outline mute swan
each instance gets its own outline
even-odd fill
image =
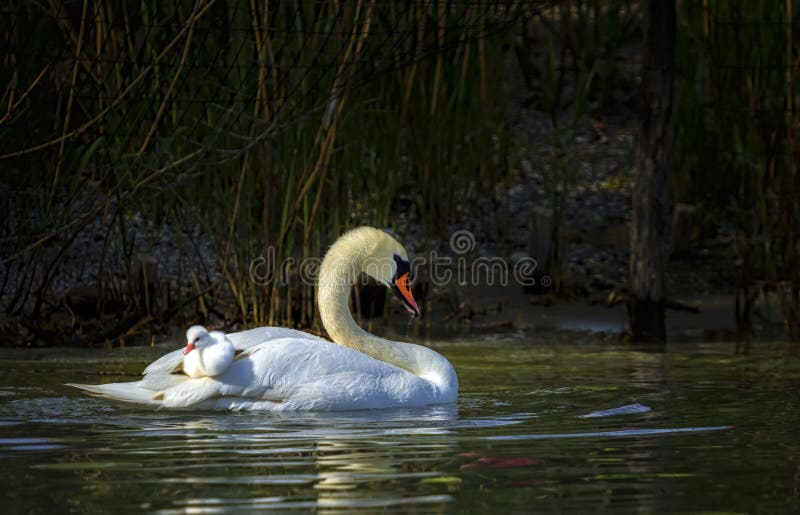
[[[216,331],[208,332],[203,326],[192,326],[186,333],[187,345],[183,352],[183,370],[190,378],[210,377],[217,376],[226,371],[233,361],[235,353],[235,348],[222,332]]]
[[[310,334],[287,328],[263,327],[226,335],[239,353],[226,371],[216,377],[193,378],[172,372],[180,365],[181,351],[176,350],[161,357],[146,368],[142,379],[134,382],[97,385],[72,385],[90,393],[115,400],[156,407],[275,411],[294,410],[339,410],[420,406],[454,402],[457,396],[458,380],[452,365],[440,354],[424,346],[379,338],[361,329],[353,320],[348,307],[350,289],[362,271],[391,288],[413,317],[421,314],[409,288],[410,265],[405,250],[394,238],[376,228],[362,227],[344,233],[329,249],[321,265],[318,279],[317,300],[321,321],[334,343]]]

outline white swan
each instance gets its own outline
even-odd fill
[[[351,287],[362,271],[391,288],[414,317],[420,313],[409,288],[410,267],[406,252],[394,238],[375,228],[361,227],[344,234],[331,246],[320,267],[317,295],[318,306],[322,322],[334,343],[303,332],[284,328],[264,327],[227,335],[239,353],[226,371],[216,377],[193,378],[173,372],[180,367],[181,350],[171,352],[148,365],[141,381],[98,385],[72,385],[88,392],[115,400],[158,407],[245,410],[339,410],[420,406],[455,402],[459,382],[452,366],[441,354],[420,345],[391,341],[377,337],[361,329],[353,320],[347,305]]]
[[[235,354],[235,348],[225,334],[219,331],[208,332],[203,326],[192,326],[186,332],[187,344],[183,352],[183,372],[191,378],[212,377],[220,375],[226,371],[233,362]]]

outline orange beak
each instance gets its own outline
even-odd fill
[[[183,352],[184,355],[188,354],[190,352],[195,349],[195,345],[194,342],[189,342]]]
[[[404,273],[397,278],[391,286],[392,289],[401,301],[406,309],[410,312],[413,317],[417,317],[420,316],[420,310],[411,293],[409,282],[409,273]]]

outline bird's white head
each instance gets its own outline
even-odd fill
[[[209,335],[208,331],[202,326],[196,325],[189,328],[186,333],[187,344],[182,354],[187,354],[196,348],[202,346],[204,341]]]
[[[362,265],[362,271],[377,281],[391,288],[406,309],[415,317],[420,316],[420,310],[411,291],[411,267],[407,253],[401,244],[394,238],[385,232],[373,229],[377,234],[374,240],[374,246],[372,250],[366,257]]]
[[[333,243],[321,264],[319,278],[319,291],[321,305],[326,302],[338,302],[325,299],[326,294],[345,288],[348,293],[350,287],[357,278],[357,274],[364,273],[393,290],[407,310],[415,317],[420,315],[420,310],[413,297],[410,287],[411,268],[407,253],[400,243],[387,233],[372,227],[359,227],[344,234]]]

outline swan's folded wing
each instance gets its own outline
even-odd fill
[[[155,392],[163,390],[184,382],[190,378],[186,374],[180,373],[175,373],[160,371],[146,374],[137,384],[142,388]],[[182,366],[182,362],[178,364]]]
[[[183,349],[177,349],[177,350],[170,352],[159,358],[146,367],[143,373],[146,376],[153,374],[159,375],[162,374],[169,374],[176,370],[181,366],[183,357]]]
[[[326,341],[317,336],[294,329],[278,327],[261,327],[253,329],[227,334],[227,338],[232,342],[236,349],[241,349],[245,350],[269,341],[285,338],[292,338],[304,340],[321,341]]]
[[[293,329],[274,327],[262,327],[226,335],[236,349],[236,360],[246,357],[256,350],[254,347],[268,341],[288,335],[295,336],[302,336],[308,339],[322,339]],[[147,366],[143,372],[143,376],[167,374],[173,374],[182,370],[183,350],[177,349],[162,356]]]
[[[162,406],[169,408],[179,408],[190,407],[209,399],[226,396],[235,396],[240,394],[242,389],[235,385],[226,384],[210,377],[205,377],[194,379],[188,379],[154,394],[151,398],[156,401],[160,401]]]

